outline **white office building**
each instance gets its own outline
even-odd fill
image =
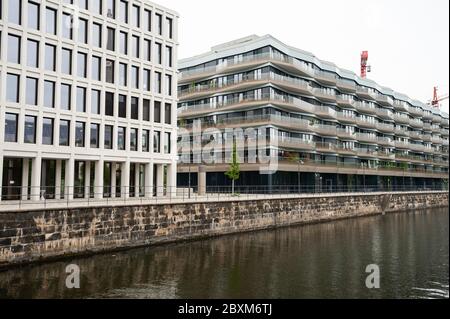
[[[145,0],[0,0],[0,124],[0,180],[2,184],[1,201],[18,200],[24,201],[118,198],[147,198],[168,196],[176,185],[177,61],[177,13]]]

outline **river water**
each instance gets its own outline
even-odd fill
[[[420,211],[338,221],[334,222],[228,236],[201,241],[152,247],[31,266],[0,272],[0,298],[214,298],[449,298],[449,219],[448,208]],[[65,268],[69,264],[77,264],[81,270],[80,289],[67,289]],[[377,264],[380,270],[380,289],[367,289],[365,282],[368,275],[365,271],[368,264]]]

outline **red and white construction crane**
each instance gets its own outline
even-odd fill
[[[363,51],[361,54],[361,78],[365,78],[367,77],[367,73],[371,72],[371,67],[368,63],[369,54],[368,51]]]
[[[443,100],[449,99],[449,94],[446,94],[440,97],[438,95],[438,87],[434,87],[433,98],[430,103],[432,107],[434,107],[440,109],[441,105],[440,102],[445,101]]]

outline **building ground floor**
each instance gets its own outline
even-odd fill
[[[364,174],[354,174],[311,172],[278,171],[272,174],[262,174],[258,171],[242,171],[239,178],[235,183],[236,189],[242,193],[263,193],[267,192],[271,193],[282,192],[305,192],[309,193],[320,192],[340,192],[363,191],[374,191],[378,190],[389,191],[415,189],[448,189],[448,178],[439,177],[401,176]],[[178,187],[188,188],[189,186],[194,189],[201,188],[208,192],[227,192],[231,187],[232,183],[230,179],[225,175],[225,171],[199,172],[193,169],[192,172],[178,171],[177,181]]]
[[[155,161],[146,159],[118,158],[105,159],[101,158],[92,159],[72,157],[66,158],[26,157],[0,156],[1,201],[16,200],[28,201],[72,199],[134,198],[145,198],[171,196],[176,190],[176,162]]]

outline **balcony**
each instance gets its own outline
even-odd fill
[[[401,149],[405,149],[405,150],[409,149],[409,144],[408,142],[400,141],[396,141],[394,142],[395,148]]]
[[[377,123],[373,121],[369,121],[363,118],[359,117],[357,117],[356,120],[356,122],[359,127],[366,128],[371,128],[375,129],[377,127]]]
[[[423,152],[425,148],[424,145],[419,144],[409,143],[409,149],[413,151],[419,152]]]
[[[280,147],[292,149],[315,150],[315,143],[311,141],[307,141],[299,138],[283,138],[279,137],[278,142],[278,146]]]
[[[377,123],[376,126],[376,128],[380,131],[387,133],[391,133],[394,132],[394,126],[393,124],[381,123]]]
[[[423,128],[423,124],[422,120],[418,119],[410,119],[410,120],[409,124],[413,127],[418,128]]]
[[[394,109],[399,110],[397,111],[408,112],[409,110],[409,108],[407,103],[403,101],[397,100],[395,100],[394,103]]]
[[[373,143],[377,143],[378,141],[378,137],[372,134],[364,133],[355,133],[355,136],[358,141],[362,142]]]
[[[432,140],[432,136],[429,134],[423,134],[421,137],[422,141],[427,142],[431,142]]]
[[[336,126],[330,125],[325,125],[317,124],[313,126],[314,128],[314,132],[315,132],[321,135],[330,136],[336,136],[337,134],[337,130]]]
[[[347,130],[342,128],[337,128],[337,137],[345,139],[349,139],[353,140],[356,139],[356,138],[353,132]]]
[[[390,146],[394,147],[395,145],[394,139],[393,141],[392,138],[386,137],[379,137],[377,138],[378,144],[385,146]]]
[[[382,105],[387,106],[393,106],[394,102],[393,98],[392,98],[389,96],[382,94],[377,94],[376,98],[377,102],[378,102]]]
[[[336,119],[337,113],[335,110],[327,106],[316,105],[315,108],[315,114],[321,117],[323,117],[329,119]]]
[[[268,80],[269,81],[274,84],[281,87],[297,93],[313,96],[313,89],[309,83],[310,82],[300,79],[294,78],[281,76],[270,72],[270,76]]]
[[[336,82],[336,86],[340,89],[347,92],[354,93],[356,92],[356,83],[353,81],[345,79],[338,79]]]
[[[398,126],[397,125],[394,129],[394,131],[395,135],[400,136],[405,136],[405,137],[409,136],[409,134],[407,130]]]
[[[329,102],[336,102],[336,95],[335,91],[331,89],[327,89],[315,88],[313,91],[314,95],[319,99]]]
[[[449,136],[449,130],[447,129],[441,128],[440,130],[440,134],[443,136]]]
[[[340,121],[341,122],[351,124],[356,124],[356,116],[353,114],[346,113],[342,112],[337,112],[336,115],[336,119]]]
[[[424,123],[423,128],[424,131],[430,132],[432,131],[432,127],[430,123]]]
[[[432,117],[432,122],[437,124],[441,124],[441,117],[435,114],[433,114]]]
[[[377,93],[370,89],[366,87],[357,86],[356,93],[356,94],[365,99],[376,100]]]
[[[425,120],[431,121],[432,119],[432,113],[429,111],[424,111],[423,114],[422,118]]]
[[[408,134],[409,132],[409,137],[413,139],[417,139],[422,140],[423,136],[420,132],[414,131],[409,131]]]
[[[337,149],[335,144],[327,143],[323,143],[320,142],[316,143],[316,150],[320,152],[333,153],[337,153]]]
[[[391,120],[393,119],[393,112],[391,110],[383,108],[376,108],[376,115],[380,117],[381,118]]]
[[[354,107],[353,105],[354,101],[351,97],[343,95],[336,95],[336,100],[337,104],[341,106],[352,107],[352,108]]]
[[[321,71],[323,70],[318,70],[315,75],[315,79],[319,82],[329,85],[336,85],[336,83],[337,79],[335,74],[329,72]]]
[[[410,120],[408,116],[405,114],[404,114],[397,113],[393,115],[393,119],[398,123],[407,124],[409,124]]]
[[[432,137],[431,142],[434,144],[438,145],[442,145],[443,143],[443,139],[439,137]]]
[[[423,117],[424,113],[423,110],[417,107],[409,107],[409,113],[414,116],[417,117]]]
[[[371,104],[359,101],[354,103],[355,108],[360,112],[368,114],[372,114],[375,115],[377,111],[375,106]]]

